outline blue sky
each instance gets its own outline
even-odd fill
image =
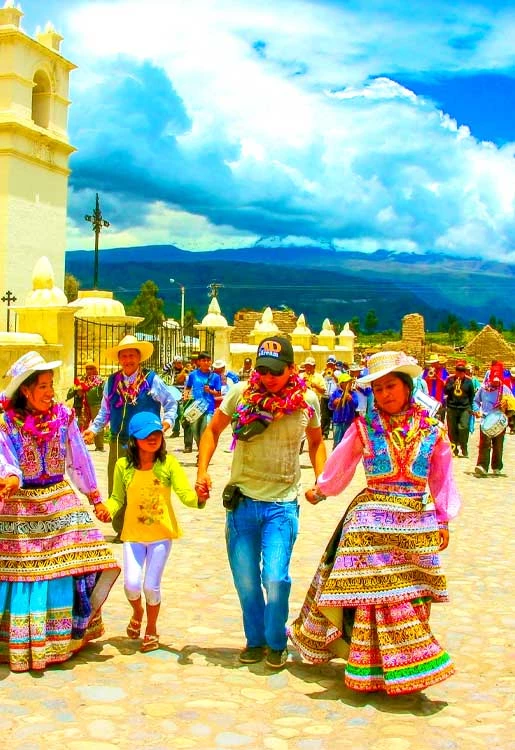
[[[23,29],[30,34],[50,20],[65,38],[61,52],[79,66],[71,78],[70,140],[79,150],[71,159],[68,245],[71,250],[92,247],[91,232],[82,217],[93,208],[95,191],[100,192],[104,215],[112,225],[102,236],[102,247],[171,243],[190,250],[247,246],[266,236],[280,243],[319,244],[354,250],[438,251],[457,256],[479,256],[515,262],[515,7],[505,0],[466,2],[289,0],[22,0]]]

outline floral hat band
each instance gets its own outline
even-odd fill
[[[373,355],[369,358],[368,365],[369,372],[365,375],[357,380],[358,384],[368,384],[390,373],[403,373],[408,375],[413,378],[417,377],[422,374],[422,369],[417,363],[415,359],[401,351],[384,351]]]

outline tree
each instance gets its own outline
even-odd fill
[[[355,316],[350,320],[349,325],[351,329],[354,333],[357,336],[361,334],[360,320],[358,316]]]
[[[78,298],[78,292],[80,287],[80,283],[76,277],[71,274],[65,274],[64,281],[64,292],[67,298],[68,302],[72,302]]]
[[[495,315],[492,315],[489,320],[489,325],[493,328],[500,332],[504,331],[504,325],[502,320],[498,318],[497,319]]]
[[[198,336],[197,332],[194,326],[197,322],[196,313],[194,309],[189,309],[185,311],[184,320],[184,335],[192,337]]]
[[[147,333],[151,333],[162,324],[165,318],[164,311],[164,301],[157,296],[159,289],[153,281],[149,280],[142,284],[139,295],[135,298],[130,306],[129,311],[131,315],[139,316],[145,319],[138,325],[138,329]]]
[[[455,314],[451,313],[447,313],[446,317],[441,320],[438,326],[438,331],[443,332],[450,333],[451,327],[454,334],[459,328],[463,329],[463,326],[459,318]]]
[[[365,331],[368,335],[372,334],[377,328],[379,324],[379,320],[374,309],[370,309],[367,313],[365,319],[364,325]]]
[[[468,330],[472,332],[478,332],[479,330],[479,325],[475,320],[471,320],[468,325]]]
[[[464,336],[463,326],[460,321],[456,317],[449,325],[447,333],[448,333],[449,342],[454,346],[458,346],[462,344]]]

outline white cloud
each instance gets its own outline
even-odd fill
[[[143,219],[130,228],[112,229],[113,245],[171,241],[184,247],[206,247],[205,243],[245,244],[262,233],[303,236],[348,247],[409,249],[442,248],[460,255],[478,251],[487,256],[509,254],[514,235],[515,171],[512,145],[501,149],[475,140],[469,129],[384,74],[407,70],[431,72],[507,68],[515,62],[514,46],[506,41],[515,34],[515,13],[465,3],[452,8],[445,2],[402,4],[391,3],[383,13],[384,3],[366,2],[361,7],[290,0],[257,3],[238,0],[137,0],[85,4],[67,9],[66,51],[82,65],[72,79],[72,98],[89,98],[109,83],[101,70],[119,54],[137,62],[149,60],[166,72],[192,123],[176,136],[178,179],[187,174],[189,192],[202,194],[203,216],[176,207],[161,190],[152,164],[154,183],[138,198],[138,182],[118,189],[130,191],[129,200],[141,201]],[[136,131],[124,144],[133,163],[155,150],[156,162],[167,162],[166,144],[149,141],[140,147]],[[209,163],[214,153],[218,171],[195,176],[181,165]],[[69,245],[77,247],[86,236],[84,228],[71,228]],[[100,106],[93,114],[94,129],[108,128]],[[138,106],[145,110],[145,91]]]

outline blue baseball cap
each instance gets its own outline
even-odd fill
[[[148,437],[153,432],[158,431],[163,432],[163,429],[161,421],[158,416],[151,412],[139,412],[132,417],[128,425],[129,436],[141,439]]]

